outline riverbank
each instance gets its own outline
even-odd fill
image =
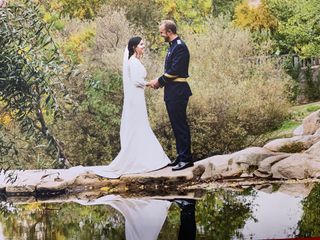
[[[35,195],[58,194],[72,192],[81,192],[90,190],[103,188],[105,192],[116,193],[123,193],[128,192],[135,193],[142,192],[155,193],[159,192],[168,193],[176,191],[186,191],[189,187],[196,186],[204,186],[200,184],[207,184],[212,187],[227,186],[230,184],[234,186],[242,185],[246,180],[249,184],[259,182],[266,182],[292,180],[318,181],[320,177],[320,158],[319,154],[320,148],[320,110],[318,110],[303,119],[302,124],[293,131],[293,137],[283,138],[273,140],[261,147],[250,147],[231,154],[217,155],[195,162],[194,167],[188,168],[181,171],[172,171],[170,167],[147,173],[124,175],[117,179],[109,179],[103,178],[91,172],[89,167],[84,167],[80,166],[67,169],[56,169],[34,170],[16,171],[12,170],[4,172],[0,171],[0,191],[6,195]]]

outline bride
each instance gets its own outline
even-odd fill
[[[129,41],[124,53],[123,64],[123,78],[124,100],[123,107],[120,130],[120,138],[121,150],[115,159],[107,166],[94,167],[94,172],[101,176],[109,178],[117,178],[124,174],[140,173],[147,172],[165,167],[170,161],[153,132],[149,124],[144,92],[145,87],[150,85],[145,80],[147,74],[145,69],[140,60],[143,55],[145,48],[144,42],[141,37],[132,37]]]

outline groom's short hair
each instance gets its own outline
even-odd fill
[[[177,32],[177,27],[174,21],[170,20],[165,20],[161,21],[160,25],[162,25],[166,28],[165,29],[167,32],[170,31],[174,34],[178,33]]]

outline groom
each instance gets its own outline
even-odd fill
[[[165,20],[160,23],[159,29],[160,35],[164,38],[165,42],[169,42],[169,47],[165,61],[164,74],[157,79],[151,80],[150,84],[154,89],[158,89],[160,87],[164,87],[164,99],[169,117],[176,141],[177,158],[168,165],[173,166],[172,170],[175,171],[184,169],[193,166],[193,163],[191,153],[191,141],[189,125],[188,126],[186,111],[189,98],[192,94],[191,90],[187,81],[190,56],[189,51],[185,43],[181,40],[177,34],[177,28],[175,23],[170,20]]]

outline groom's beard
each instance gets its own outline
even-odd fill
[[[165,42],[170,42],[170,40],[168,36],[164,36],[163,39],[164,37]]]

